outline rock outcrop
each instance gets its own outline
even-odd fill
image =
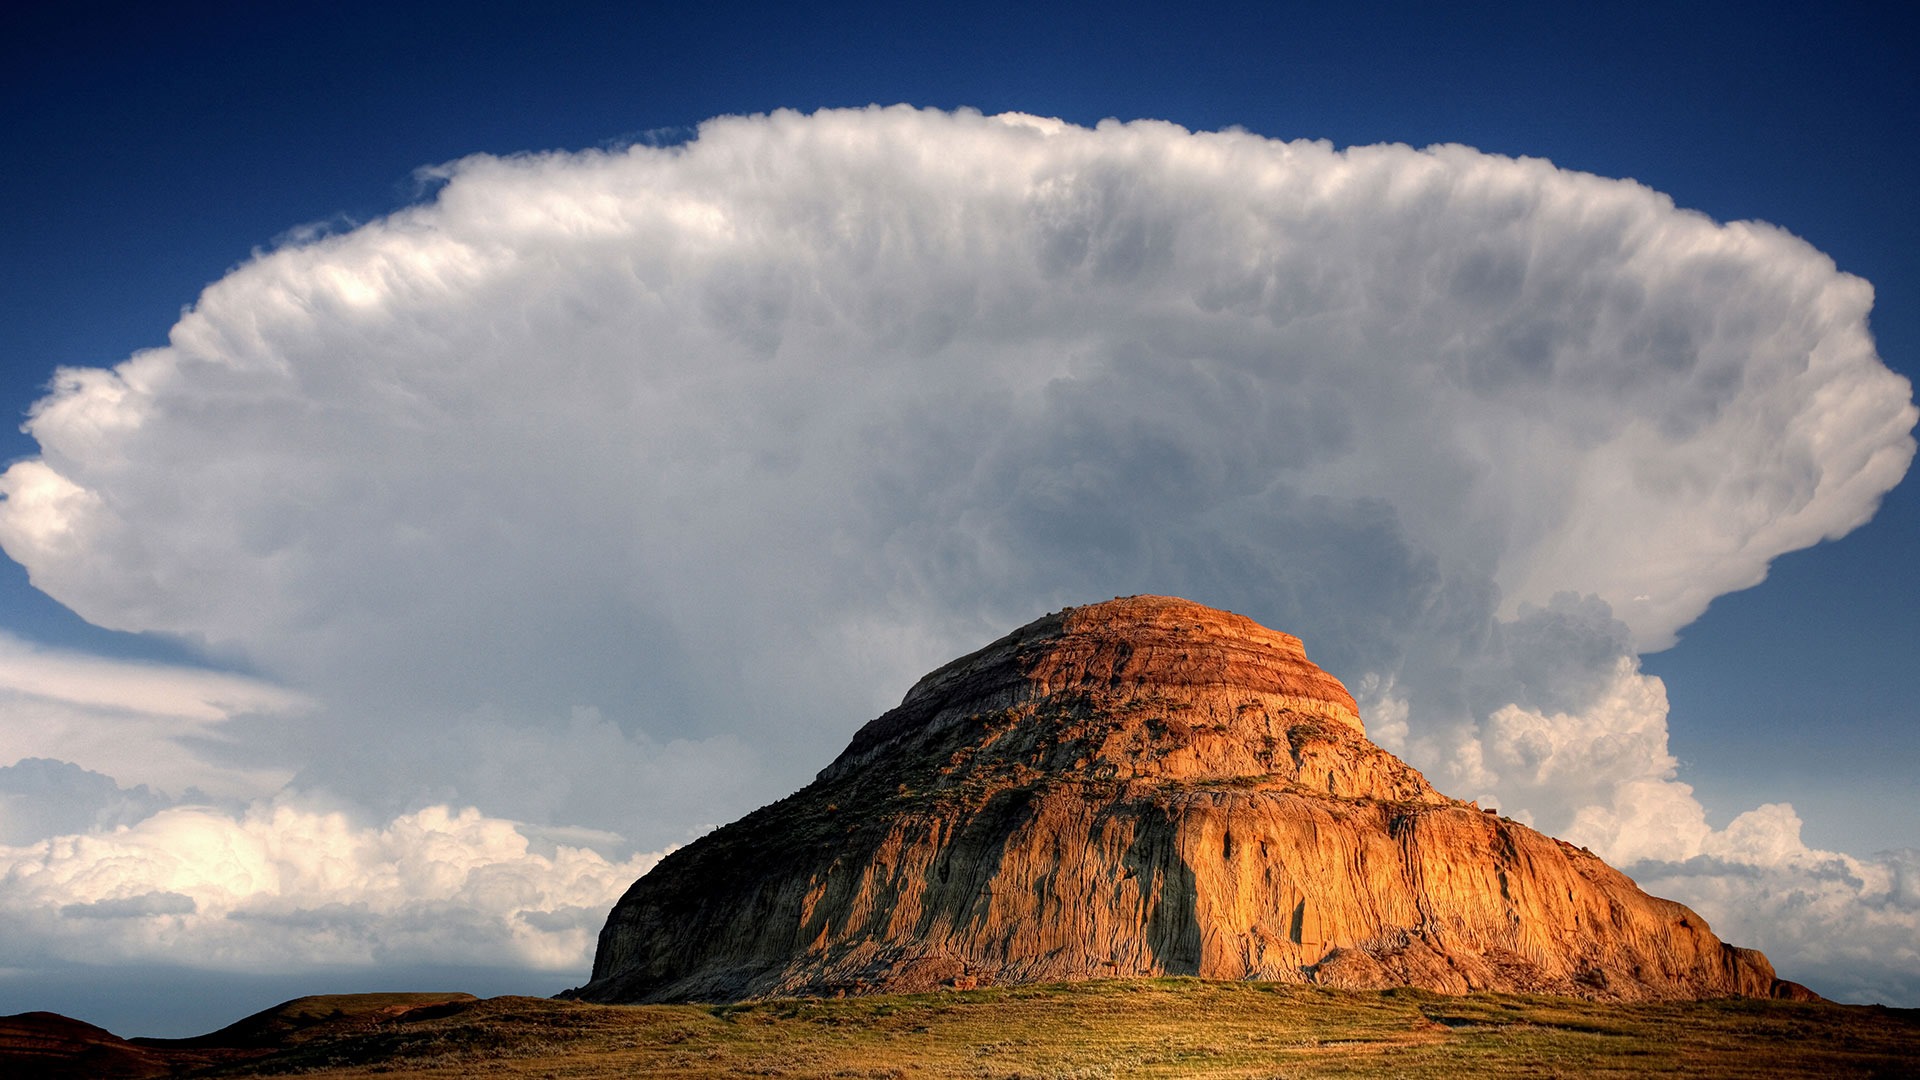
[[[1307,659],[1300,641],[1235,615],[1169,597],[1132,597],[1051,614],[924,677],[896,708],[867,724],[810,786],[670,854],[620,899],[601,934],[591,983],[569,994],[594,1001],[728,1001],[760,996],[919,991],[945,986],[1174,974],[1374,987],[1543,992],[1615,1001],[1788,994],[1761,953],[1723,944],[1688,907],[1649,896],[1593,854],[1436,792],[1418,772],[1368,740],[1351,694]]]

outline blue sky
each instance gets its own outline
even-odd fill
[[[1874,286],[1870,327],[1884,365],[1911,380],[1920,339],[1911,127],[1920,61],[1911,29],[1888,5],[1587,7],[1352,5],[1309,11],[1276,6],[867,8],[438,5],[78,5],[4,15],[1,116],[12,164],[0,176],[12,223],[0,240],[0,395],[21,421],[59,366],[107,367],[157,345],[202,290],[263,250],[299,246],[303,227],[341,234],[435,194],[416,170],[472,155],[681,143],[712,116],[889,104],[1035,114],[1089,127],[1108,117],[1355,145],[1460,143],[1492,155],[1546,158],[1561,169],[1634,180],[1718,221],[1772,221]],[[1920,845],[1911,776],[1920,759],[1916,729],[1920,508],[1909,480],[1888,493],[1873,520],[1841,539],[1777,557],[1764,585],[1720,596],[1671,649],[1643,654],[1640,669],[1665,681],[1671,749],[1715,829],[1758,805],[1791,802],[1810,848],[1859,856]],[[132,635],[98,628],[28,584],[20,564],[0,563],[0,632],[70,654],[227,669],[340,710],[325,678],[272,651],[235,647],[218,628]],[[781,793],[829,758],[862,715],[822,720],[779,745],[799,766],[734,759],[736,784],[656,834],[526,800],[480,811],[543,827],[609,830],[631,842],[601,847],[612,867]],[[609,676],[612,649],[572,649],[597,697],[558,703],[599,710],[664,761],[707,738],[753,743],[752,729],[653,728],[618,716],[621,692],[667,695],[688,715],[766,703],[704,696],[698,686]],[[884,680],[993,625],[1003,630],[1056,604],[1101,597],[1046,594],[1024,615],[1013,601],[944,612],[904,655],[864,669],[878,682],[843,699],[883,701],[906,688]],[[326,787],[325,745],[288,719],[241,768],[285,771],[304,792]],[[1092,588],[1200,581],[1222,591],[1199,598],[1270,618],[1297,609],[1232,593],[1232,575],[1178,566],[1075,582]],[[332,789],[371,820],[475,796],[451,778],[382,800]],[[652,610],[609,620],[653,646],[715,632]],[[425,708],[539,710],[541,703],[439,699],[431,686],[393,683]],[[41,445],[9,424],[0,433],[0,460],[33,458]],[[1877,983],[1920,992],[1920,970]],[[1288,625],[1318,657],[1314,628]],[[109,776],[98,762],[41,751]],[[458,963],[428,951],[409,963]]]

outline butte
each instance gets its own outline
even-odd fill
[[[896,708],[869,722],[812,784],[668,855],[617,902],[600,936],[591,982],[565,995],[601,1002],[733,1001],[757,997],[912,992],[948,987],[1171,975],[1313,983],[1342,987],[1545,993],[1615,1001],[1812,995],[1778,978],[1762,953],[1725,944],[1685,905],[1651,896],[1592,853],[1437,792],[1419,772],[1369,741],[1350,692],[1307,659],[1301,641],[1236,615],[1179,599],[1142,595],[1052,613],[923,677]]]

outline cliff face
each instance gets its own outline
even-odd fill
[[[670,855],[621,898],[601,935],[592,981],[573,994],[594,1001],[736,1000],[753,996],[917,991],[946,986],[1168,974],[1315,982],[1348,987],[1412,985],[1450,992],[1502,990],[1624,1000],[1788,994],[1761,953],[1725,945],[1685,906],[1649,896],[1592,854],[1437,793],[1418,772],[1368,741],[1350,693],[1307,659],[1298,639],[1184,600],[1138,596],[1049,615],[924,677],[897,707],[868,724],[812,785]]]

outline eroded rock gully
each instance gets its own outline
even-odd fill
[[[1684,905],[1649,896],[1594,855],[1436,792],[1417,771],[1368,741],[1351,694],[1307,659],[1300,641],[1229,613],[1168,597],[1131,597],[1051,614],[922,678],[898,707],[870,722],[810,786],[674,852],[626,892],[602,931],[591,983],[569,994],[594,1001],[730,1001],[757,996],[922,991],[938,987],[1170,974],[1376,987],[1543,992],[1616,1000],[1793,995],[1760,953],[1724,944]]]

